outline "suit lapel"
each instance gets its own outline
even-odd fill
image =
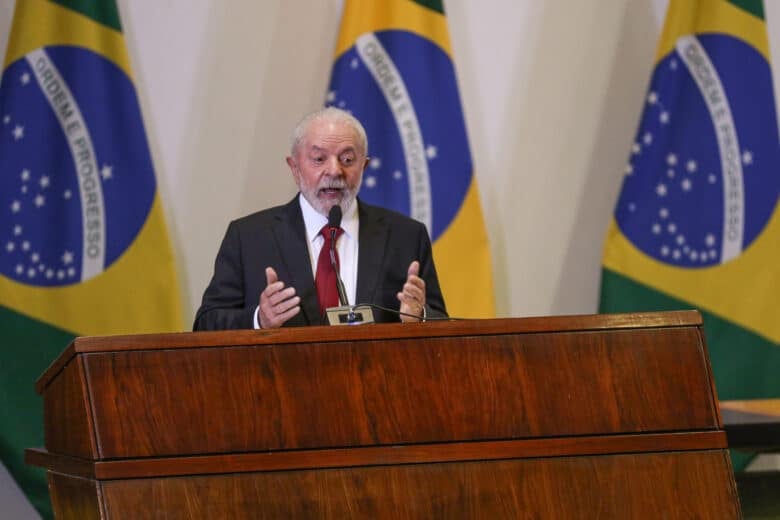
[[[278,249],[281,253],[281,258],[289,275],[289,280],[285,280],[288,286],[294,286],[301,299],[301,309],[307,324],[318,325],[322,322],[319,313],[319,306],[312,272],[305,228],[297,195],[283,210],[277,217],[278,222],[274,229],[275,238]]]
[[[356,303],[374,303],[374,296],[377,290],[387,242],[389,234],[389,229],[383,217],[377,214],[358,201],[359,221],[359,243]]]

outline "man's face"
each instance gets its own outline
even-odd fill
[[[326,217],[333,206],[340,205],[344,211],[353,203],[360,187],[363,171],[367,163],[366,155],[353,128],[346,123],[323,120],[315,120],[310,123],[306,133],[294,152],[293,156],[286,158],[299,190],[314,209]]]

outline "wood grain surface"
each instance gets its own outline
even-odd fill
[[[249,474],[230,476],[201,476],[107,481],[102,484],[108,519],[283,518],[313,518],[332,519],[355,518],[475,518],[616,519],[739,518],[735,487],[730,483],[729,464],[723,451],[676,454],[617,455],[613,456],[493,461],[456,464],[431,464]]]
[[[665,431],[719,429],[718,417],[697,327],[653,330],[615,330],[578,333],[518,334],[353,341],[189,349],[130,351],[83,354],[99,459],[423,443]]]

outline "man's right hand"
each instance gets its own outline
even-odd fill
[[[288,320],[300,312],[300,297],[296,295],[295,287],[285,288],[284,283],[278,280],[277,272],[271,267],[267,267],[265,271],[267,282],[267,287],[261,292],[258,310],[258,322],[263,329],[280,327]]]

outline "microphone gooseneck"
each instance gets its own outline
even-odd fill
[[[328,217],[328,226],[330,234],[330,261],[336,275],[336,282],[340,305],[343,306],[348,306],[348,302],[344,285],[340,275],[340,271],[336,261],[336,253],[335,248],[337,236],[336,235],[341,223],[342,217],[342,210],[339,205],[335,205],[330,209]]]

